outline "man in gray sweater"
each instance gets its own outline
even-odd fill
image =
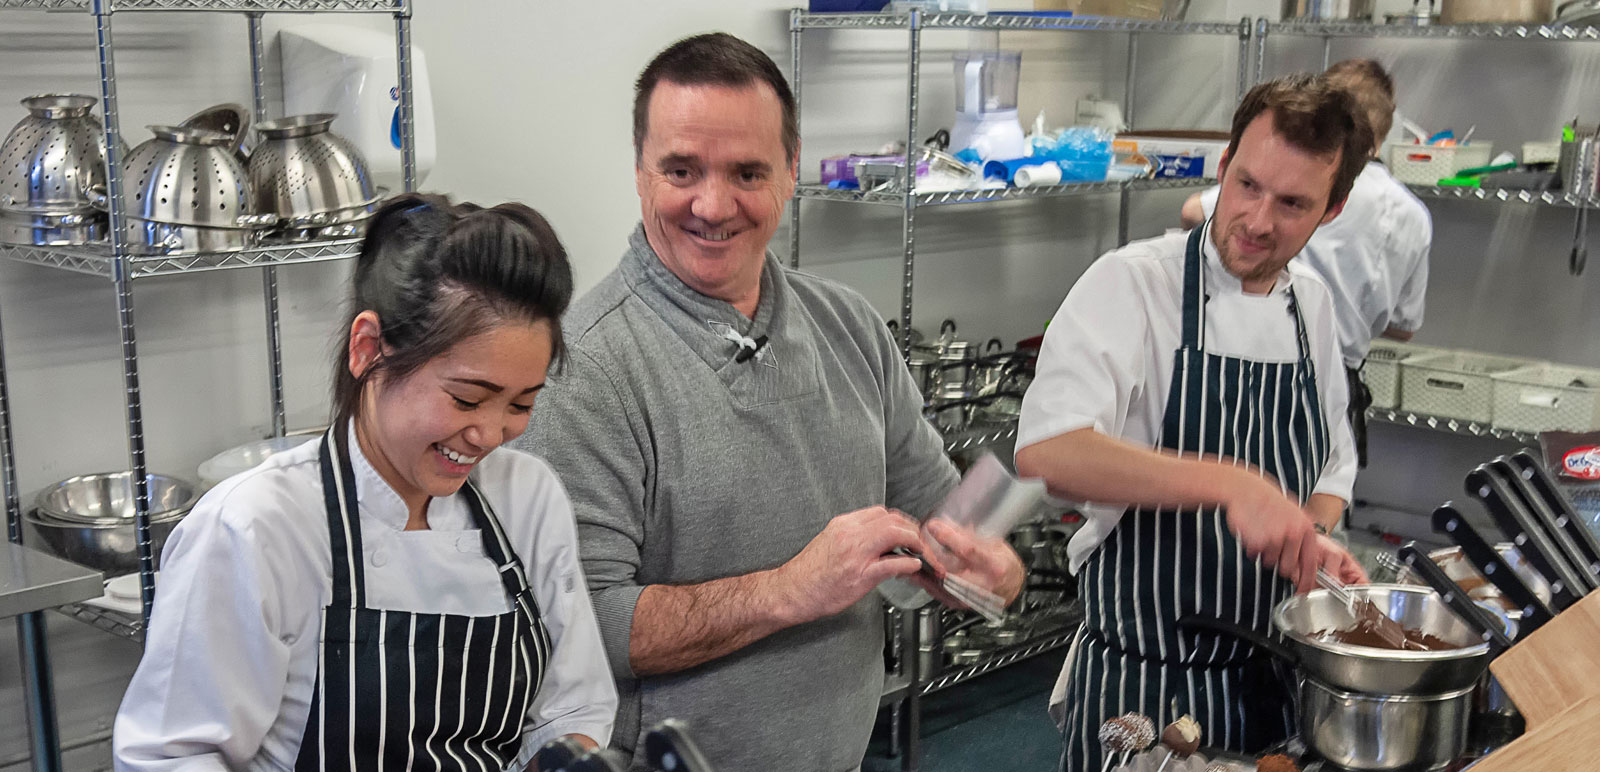
[[[639,78],[635,104],[636,181],[643,217],[619,266],[573,307],[564,321],[568,358],[540,397],[529,432],[518,444],[554,464],[573,500],[587,580],[621,698],[614,743],[634,752],[642,729],[671,716],[688,721],[696,741],[719,769],[845,772],[861,765],[883,684],[883,628],[877,584],[918,571],[918,560],[889,554],[894,548],[925,549],[916,521],[934,508],[958,481],[937,434],[920,415],[922,400],[881,320],[860,295],[837,284],[787,269],[765,251],[797,180],[798,141],[794,99],[777,66],[761,51],[731,36],[713,33],[678,42],[657,56]],[[1009,600],[1021,589],[1022,565],[1003,541],[984,543],[942,530],[933,533],[971,567],[964,575]]]

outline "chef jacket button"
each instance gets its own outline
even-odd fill
[[[387,553],[383,550],[380,549],[373,552],[371,559],[371,563],[375,566],[384,566],[387,562]]]
[[[474,537],[467,535],[457,537],[456,546],[459,552],[464,553],[469,553],[473,551],[473,547]]]

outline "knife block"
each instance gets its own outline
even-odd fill
[[[1526,720],[1530,735],[1585,700],[1600,697],[1600,590],[1590,594],[1502,654],[1491,663],[1490,670]],[[1591,724],[1587,730],[1591,736],[1598,725]],[[1590,768],[1597,764],[1591,753]],[[1595,707],[1600,710],[1600,700],[1595,700]]]
[[[1587,772],[1597,767],[1592,740],[1600,715],[1600,697],[1590,697],[1571,706],[1559,715],[1545,721],[1522,736],[1473,765],[1471,772]]]

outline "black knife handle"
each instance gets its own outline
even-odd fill
[[[650,730],[644,738],[645,758],[653,769],[665,772],[714,772],[713,768],[689,736],[686,725],[678,720],[668,719]]]
[[[1551,606],[1558,611],[1568,608],[1581,597],[1578,593],[1581,586],[1570,567],[1566,566],[1543,529],[1514,497],[1504,480],[1486,464],[1467,474],[1466,483],[1468,492],[1482,501],[1494,517],[1500,528],[1534,569],[1543,575],[1550,584],[1552,593]]]
[[[1446,505],[1436,509],[1431,520],[1435,530],[1446,535],[1460,547],[1466,557],[1480,573],[1522,611],[1522,619],[1519,628],[1519,637],[1525,636],[1554,617],[1554,611],[1532,591],[1522,578],[1503,562],[1494,547],[1452,506]]]
[[[1557,523],[1570,540],[1585,567],[1600,586],[1600,538],[1586,526],[1569,497],[1558,485],[1546,466],[1526,451],[1520,451],[1510,457],[1511,464],[1518,469],[1522,478],[1547,502],[1558,517]]]
[[[1508,457],[1503,456],[1485,465],[1494,473],[1498,474],[1515,502],[1538,523],[1552,546],[1563,567],[1571,571],[1571,578],[1577,582],[1572,588],[1574,595],[1581,598],[1596,589],[1594,576],[1575,545],[1560,524],[1561,517],[1533,487],[1521,469],[1512,463]]]
[[[1435,562],[1411,544],[1400,548],[1399,559],[1419,576],[1440,595],[1445,604],[1480,637],[1494,648],[1495,655],[1513,646],[1500,621],[1478,606],[1463,589],[1442,570]]]

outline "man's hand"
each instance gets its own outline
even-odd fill
[[[1229,530],[1241,541],[1248,555],[1257,558],[1304,591],[1316,586],[1316,570],[1323,565],[1326,549],[1308,514],[1270,482],[1245,469],[1238,469],[1234,493],[1224,502]]]
[[[791,624],[799,624],[841,613],[887,579],[916,573],[921,567],[916,558],[886,554],[898,547],[923,554],[926,550],[915,521],[903,514],[877,506],[837,516],[796,556],[774,571],[774,590]]]
[[[1327,536],[1318,534],[1317,540],[1323,549],[1321,567],[1345,584],[1369,584],[1370,579],[1359,563],[1345,547]]]
[[[1015,550],[1004,539],[982,539],[971,530],[942,519],[935,518],[926,523],[927,534],[951,555],[948,560],[938,560],[932,555],[928,555],[930,562],[997,595],[1008,605],[1020,594],[1025,577],[1024,568]],[[946,594],[938,584],[922,574],[912,580],[948,607],[966,608],[965,604]]]

